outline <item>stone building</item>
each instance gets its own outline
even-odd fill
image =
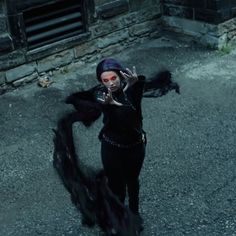
[[[165,28],[193,36],[196,40],[204,45],[219,49],[233,43],[236,38],[236,0],[164,0],[163,9],[164,16],[163,17],[163,25]]]
[[[41,75],[52,72],[66,66],[80,66],[87,62],[97,61],[101,58],[107,56],[150,38],[160,37],[164,29],[190,35],[202,44],[216,48],[220,48],[232,43],[236,36],[236,0],[230,0],[49,0],[0,0],[0,94],[7,90],[38,79]]]

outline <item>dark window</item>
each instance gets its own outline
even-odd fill
[[[23,11],[23,20],[25,28],[25,35],[28,49],[32,49],[40,47],[44,45],[48,44],[86,32],[85,14],[83,2],[82,0],[62,0],[55,2],[51,3],[33,7],[29,9]]]

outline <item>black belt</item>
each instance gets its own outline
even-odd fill
[[[102,136],[103,140],[114,146],[121,148],[130,148],[142,143],[145,143],[146,141],[146,139],[145,134],[142,134],[142,137],[136,142],[129,144],[121,144],[116,142],[108,137],[104,134]]]

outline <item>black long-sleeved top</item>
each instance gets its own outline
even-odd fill
[[[138,76],[138,81],[134,85],[130,87],[124,92],[123,92],[122,88],[112,93],[114,100],[123,104],[122,106],[113,105],[109,104],[105,105],[101,105],[103,114],[103,121],[104,125],[98,137],[102,140],[103,134],[111,140],[117,143],[127,145],[132,144],[140,140],[142,135],[142,116],[141,103],[145,78],[144,76]],[[96,96],[98,96],[99,91],[101,94],[105,88],[99,90]]]

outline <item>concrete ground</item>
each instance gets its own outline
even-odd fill
[[[188,235],[231,236],[236,235],[236,98],[236,50],[226,54],[200,47],[189,40],[180,41],[177,37],[170,35],[147,42],[113,56],[129,66],[136,65],[137,71],[149,76],[160,68],[165,67],[172,71],[174,80],[180,84],[181,95],[172,92],[160,98],[143,98],[144,126],[148,136],[148,141],[146,157],[141,176],[141,190],[140,194],[141,212],[145,221],[145,231],[141,234],[147,236]],[[95,84],[95,64],[89,64],[80,70],[58,73],[53,76],[54,83],[48,88],[42,88],[32,84],[0,96],[0,236],[34,236],[38,235],[53,236],[84,236],[101,235],[97,227],[90,229],[82,226],[80,222],[80,214],[71,203],[69,195],[61,183],[52,165],[53,143],[53,135],[52,128],[56,128],[56,121],[63,113],[74,108],[63,103],[63,99],[69,94],[81,88],[88,88]],[[100,167],[99,146],[97,135],[101,126],[100,119],[88,129],[79,124],[74,125],[75,136],[79,143],[78,152],[82,159],[88,164],[95,167]]]

